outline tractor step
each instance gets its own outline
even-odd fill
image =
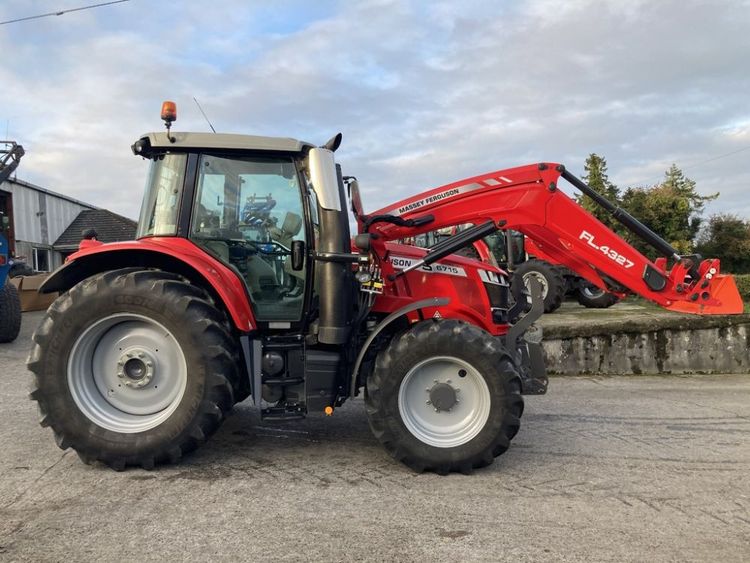
[[[264,378],[261,382],[265,385],[278,386],[283,386],[296,385],[304,383],[304,378],[300,377],[291,377],[287,378]]]
[[[301,407],[270,407],[261,410],[261,420],[280,421],[291,421],[304,419],[306,415]]]

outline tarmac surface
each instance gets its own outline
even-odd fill
[[[416,474],[390,458],[370,433],[361,399],[347,404],[328,419],[317,415],[295,424],[261,423],[251,407],[240,404],[214,438],[179,465],[117,473],[102,466],[84,466],[73,452],[57,449],[50,430],[38,427],[34,404],[27,399],[29,376],[24,366],[29,336],[42,314],[25,314],[23,332],[16,344],[0,345],[0,561],[244,560],[393,561],[750,561],[750,376],[616,377],[553,378],[548,396],[527,398],[522,427],[510,450],[492,465],[469,476]]]

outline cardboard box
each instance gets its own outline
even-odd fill
[[[29,311],[46,310],[58,296],[58,293],[42,294],[37,291],[50,274],[44,273],[31,276],[22,276],[11,278],[11,282],[18,289],[21,302],[21,310],[25,312]]]

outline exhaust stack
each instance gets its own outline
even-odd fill
[[[321,233],[318,252],[341,254],[350,252],[350,234],[347,213],[340,203],[345,200],[343,180],[332,151],[326,148],[314,148],[309,151],[308,164],[311,183],[318,200],[320,210]],[[315,266],[316,286],[320,299],[320,310],[318,340],[326,344],[343,344],[348,340],[350,331],[353,281],[350,263],[316,261]]]

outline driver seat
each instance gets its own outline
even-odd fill
[[[301,216],[292,212],[287,212],[283,222],[281,228],[275,227],[271,229],[272,238],[281,244],[290,249],[293,238],[301,231],[303,221]]]

